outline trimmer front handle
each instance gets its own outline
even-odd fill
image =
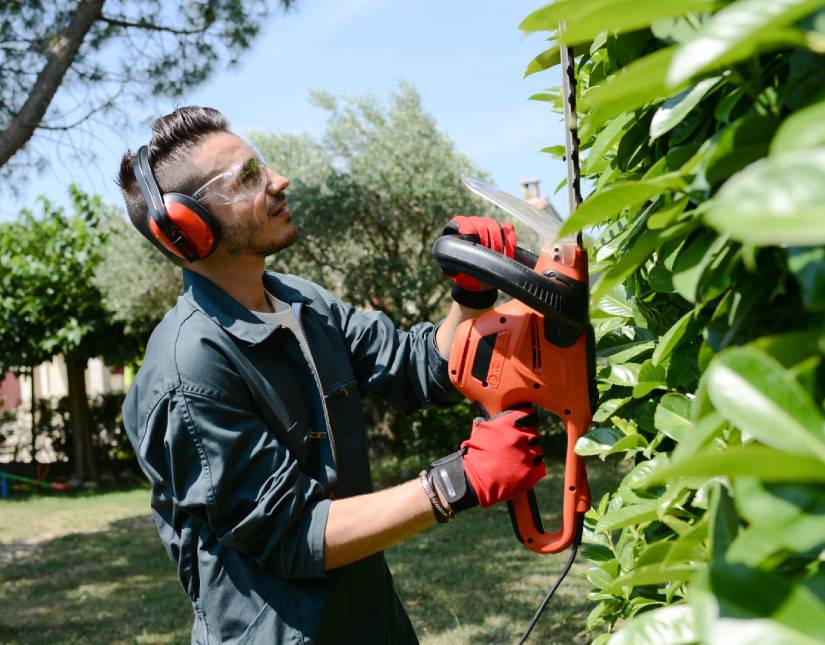
[[[562,527],[545,533],[535,494],[532,490],[508,503],[515,534],[527,549],[541,553],[557,553],[571,544],[580,525],[579,516],[590,507],[590,495],[583,461],[574,451],[576,441],[587,431],[595,401],[594,374],[595,366],[593,333],[588,318],[588,284],[586,251],[576,248],[569,263],[562,263],[563,254],[553,251],[538,256],[519,248],[514,261],[479,245],[450,236],[443,236],[434,244],[433,253],[443,270],[466,273],[511,295],[512,300],[460,325],[456,331],[449,361],[450,378],[455,387],[490,416],[528,402],[553,413],[563,421],[567,434],[562,520]]]

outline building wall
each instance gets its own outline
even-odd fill
[[[39,399],[47,398],[52,399],[68,396],[68,382],[65,362],[62,355],[35,367],[35,397]],[[91,397],[114,392],[124,392],[124,372],[122,368],[111,368],[105,365],[101,359],[93,358],[88,363],[85,373],[86,394]],[[28,375],[19,377],[8,371],[0,384],[1,410],[20,409],[26,411],[30,410],[32,383]]]

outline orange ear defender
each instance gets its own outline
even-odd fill
[[[203,259],[212,253],[220,240],[220,224],[209,211],[194,198],[180,193],[173,192],[162,194],[153,174],[148,157],[148,146],[142,146],[134,157],[133,166],[138,185],[148,207],[148,229],[152,236],[149,240],[161,246],[173,255],[191,262]]]

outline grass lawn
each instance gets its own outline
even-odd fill
[[[163,551],[148,512],[149,489],[137,488],[129,491],[49,496],[0,501],[0,643],[189,643],[192,611],[175,575],[175,569]],[[398,589],[423,645],[462,643],[512,643],[518,639],[548,587],[567,560],[567,553],[541,557],[522,549],[513,536],[505,507],[468,511],[448,526],[437,526],[386,552]],[[586,564],[577,563],[540,620],[530,643],[587,643],[587,637],[581,633],[590,604],[587,600]],[[550,530],[558,524],[561,466],[553,466],[551,477],[540,485],[539,497],[545,508],[545,526]],[[598,498],[619,476],[613,465],[595,464],[590,467],[594,500]]]

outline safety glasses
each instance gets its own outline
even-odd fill
[[[244,161],[234,164],[208,181],[193,193],[192,197],[202,204],[207,205],[227,205],[251,199],[264,190],[269,180],[268,166],[259,150],[253,147],[254,155]]]

